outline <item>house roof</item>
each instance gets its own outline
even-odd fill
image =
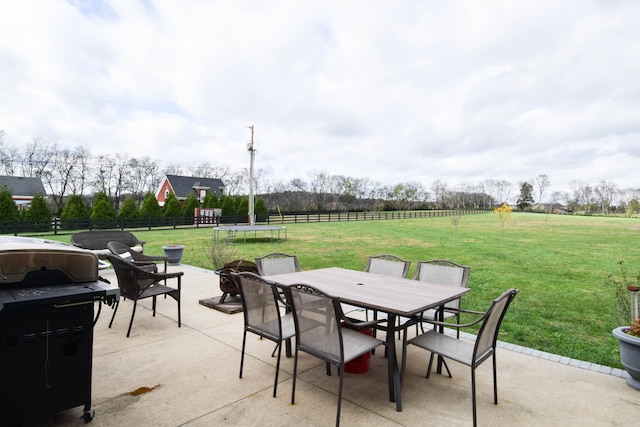
[[[186,198],[190,192],[192,193],[196,190],[205,189],[210,190],[219,196],[224,186],[222,180],[215,178],[207,178],[172,175],[165,175],[170,184],[174,193],[178,199]]]
[[[46,192],[40,178],[30,177],[0,176],[0,185],[5,184],[13,197],[32,197],[39,193],[46,197]]]

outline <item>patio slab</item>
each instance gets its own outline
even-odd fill
[[[200,299],[221,296],[217,276],[209,271],[184,265],[169,266],[170,271],[183,270],[182,328],[177,328],[177,312],[175,300],[159,298],[156,317],[151,317],[150,300],[139,303],[130,338],[125,338],[132,306],[130,301],[122,301],[112,328],[108,328],[112,310],[104,305],[94,331],[93,377],[92,399],[95,410],[94,426],[152,425],[161,426],[204,426],[217,425],[270,426],[293,425],[323,426],[334,425],[338,386],[338,375],[326,376],[323,363],[307,355],[301,354],[295,406],[290,404],[293,361],[283,356],[277,398],[272,397],[276,360],[270,356],[274,344],[249,333],[243,379],[238,378],[243,322],[243,313],[227,314],[198,304]],[[623,375],[611,375],[612,370],[583,362],[569,363],[546,353],[504,344],[497,351],[499,405],[493,405],[491,363],[487,362],[477,369],[478,425],[530,426],[535,425],[633,426],[640,421],[640,394],[626,385]],[[470,371],[466,366],[448,362],[454,378],[432,374],[428,380],[425,376],[429,353],[410,346],[403,392],[403,412],[395,412],[395,404],[388,401],[385,358],[378,351],[371,359],[371,369],[365,374],[345,374],[341,423],[346,426],[471,425]],[[23,426],[81,425],[82,406],[49,417],[28,422]],[[100,275],[115,283],[115,276],[111,270],[103,270]]]

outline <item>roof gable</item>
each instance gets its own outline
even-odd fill
[[[224,187],[222,180],[215,178],[207,178],[172,175],[165,175],[174,193],[178,199],[186,198],[190,193],[194,193],[195,189],[206,189],[220,196],[222,190]]]
[[[13,197],[20,196],[32,197],[39,193],[46,197],[46,192],[40,178],[29,177],[0,176],[0,185],[5,184]]]

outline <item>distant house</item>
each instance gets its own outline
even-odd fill
[[[0,176],[0,186],[6,186],[8,190],[12,195],[14,201],[20,210],[29,206],[34,196],[39,193],[43,196],[47,196],[44,187],[40,178],[28,177]]]
[[[215,194],[218,198],[224,194],[224,185],[221,179],[213,178],[206,178],[171,175],[165,175],[162,180],[156,193],[156,197],[160,206],[163,206],[168,194],[173,193],[180,202],[184,203],[189,194],[194,194],[201,203],[208,194]]]

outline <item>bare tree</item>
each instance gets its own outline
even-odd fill
[[[594,198],[593,193],[593,188],[587,183],[582,182],[578,181],[573,181],[570,186],[571,186],[572,196],[570,197],[569,204],[573,209],[575,211],[583,210],[585,214],[590,214]]]
[[[381,209],[383,207],[379,202],[378,195],[382,186],[380,183],[373,181],[368,178],[364,178],[360,180],[360,198],[364,200],[364,208],[372,211]]]
[[[166,166],[165,166],[163,170],[164,175],[165,174],[172,175],[183,175],[183,168],[181,165],[177,164],[170,164]]]
[[[310,195],[317,211],[322,211],[326,209],[326,205],[330,191],[330,175],[325,172],[319,172],[315,171],[309,173],[310,179],[309,189],[311,194]]]
[[[290,181],[290,186],[296,191],[307,191],[307,183],[303,180],[299,178],[295,178]]]
[[[38,139],[34,139],[32,143],[25,146],[19,157],[22,176],[33,177],[41,177],[51,168],[58,149],[55,144],[50,144]]]
[[[102,192],[109,196],[111,195],[111,189],[114,181],[115,159],[109,155],[100,155],[95,158],[96,162],[96,167],[93,172],[94,176],[92,183],[95,192]]]
[[[130,173],[125,176],[124,190],[122,194],[128,191],[140,206],[147,192],[154,192],[158,186],[162,177],[159,162],[151,159],[147,156],[140,159],[131,159],[130,164]]]
[[[495,199],[498,204],[506,203],[510,197],[513,190],[513,184],[505,180],[496,180],[495,185],[496,185],[495,190],[496,188],[496,195]]]
[[[116,209],[118,207],[121,201],[121,195],[125,190],[125,186],[127,182],[127,176],[131,173],[133,159],[126,154],[122,153],[116,153],[114,176],[115,180],[112,187],[111,192],[109,195],[113,205]]]
[[[617,195],[618,191],[617,185],[613,182],[603,180],[595,187],[594,192],[600,204],[602,212],[607,216],[609,215],[609,211],[613,201],[614,197]]]
[[[431,190],[434,196],[435,202],[435,209],[444,209],[445,201],[448,197],[449,190],[446,182],[439,180],[435,180],[431,186]]]
[[[550,209],[549,213],[553,213],[553,211],[554,205],[563,202],[566,204],[568,203],[569,196],[566,192],[562,192],[556,191],[551,194],[550,199]]]
[[[241,190],[246,182],[246,174],[242,171],[237,171],[239,172],[232,173],[228,176],[224,182],[225,186],[226,194],[232,196],[241,194]]]
[[[534,184],[538,194],[538,204],[541,204],[543,201],[543,195],[546,190],[551,184],[549,177],[545,174],[539,174],[535,179],[534,177],[533,184]]]
[[[344,208],[348,209],[352,209],[355,207],[358,193],[358,183],[354,178],[340,175],[336,175],[334,178],[338,185],[337,192],[340,202]]]
[[[214,170],[214,166],[209,163],[201,163],[196,165],[188,170],[188,174],[195,177],[212,177]]]
[[[5,175],[11,176],[15,174],[15,161],[18,157],[18,153],[17,149],[12,147],[8,148],[4,148],[4,138],[5,132],[2,130],[0,130],[0,171]]]
[[[76,149],[72,150],[66,149],[56,150],[51,161],[51,167],[42,173],[42,178],[45,184],[49,189],[49,195],[53,201],[56,212],[60,212],[63,208],[65,199],[69,194],[74,185],[74,182],[77,178],[77,174],[81,169],[83,162],[86,162],[85,153],[84,149]]]
[[[73,153],[74,158],[77,159],[77,167],[73,171],[73,176],[70,183],[70,190],[71,194],[77,194],[81,195],[84,194],[85,188],[90,171],[90,160],[91,156],[87,148],[79,146],[74,148]]]

